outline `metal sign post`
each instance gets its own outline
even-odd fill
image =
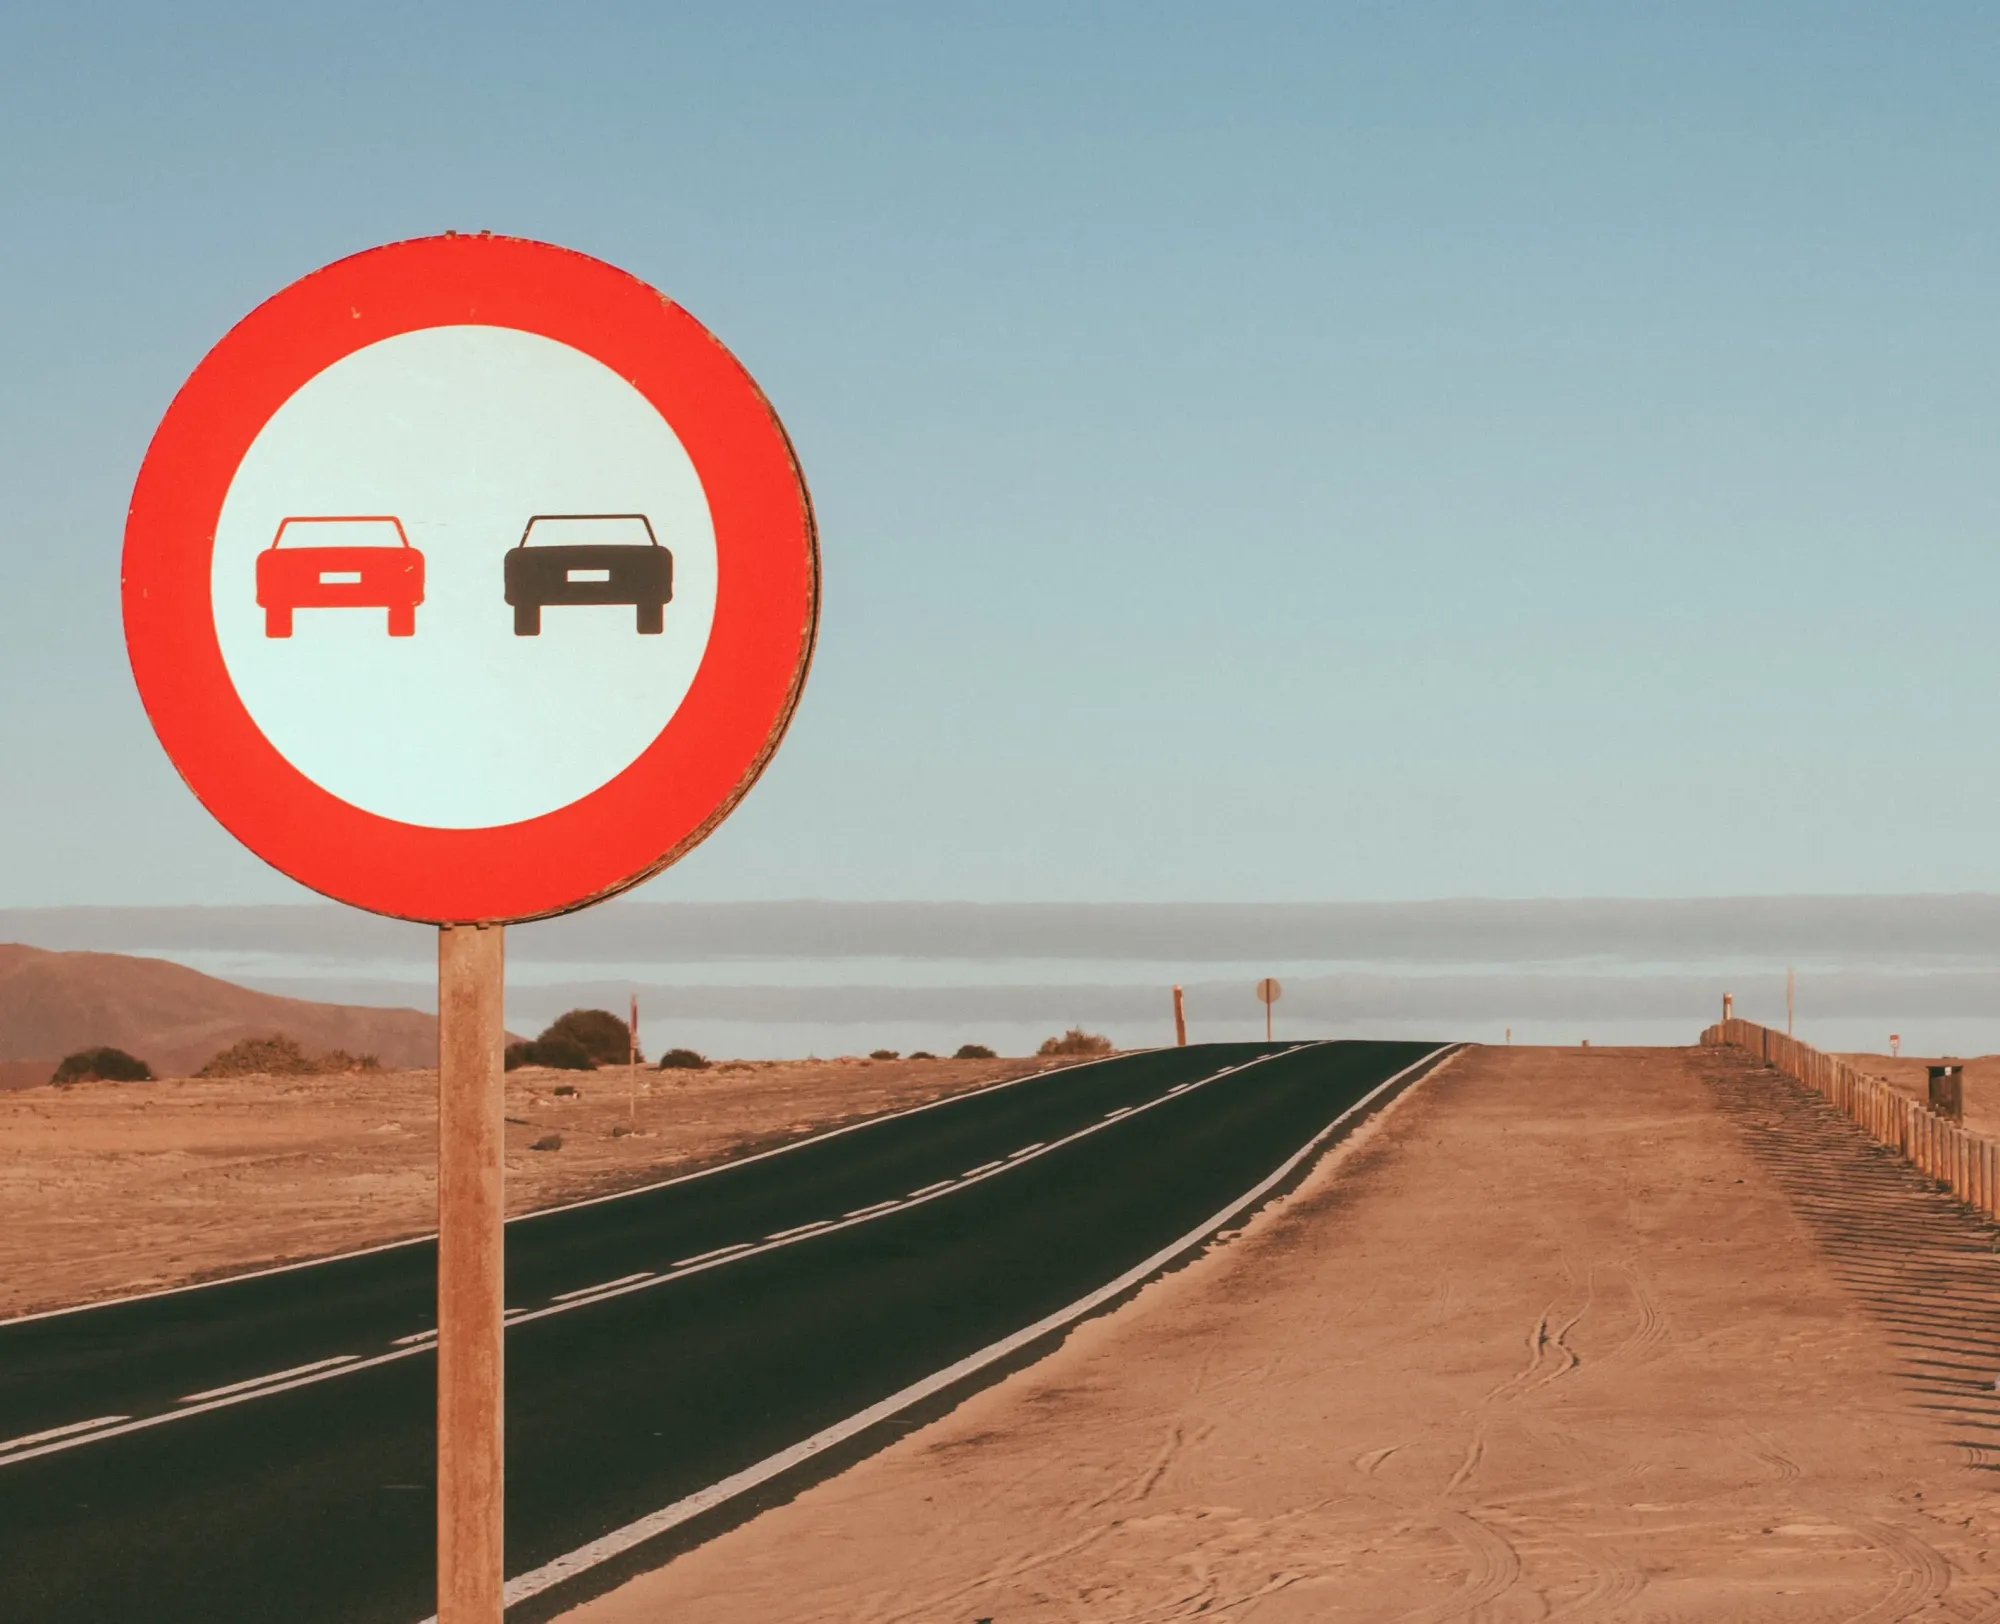
[[[541,242],[450,234],[371,249],[312,273],[257,307],[210,351],[174,398],[141,465],[126,524],[122,588],[128,656],[151,723],[185,783],[229,832],[283,873],[341,903],[439,927],[438,1624],[500,1624],[503,1595],[503,927],[590,906],[657,874],[712,832],[747,792],[779,745],[801,694],[818,627],[819,561],[811,504],[788,437],[759,387],[714,336],[656,290],[606,263]],[[636,1003],[628,1085],[636,1128]]]
[[[1272,1041],[1272,1007],[1282,995],[1282,986],[1276,978],[1266,977],[1259,980],[1256,986],[1256,995],[1266,1008],[1267,1032],[1267,1042]]]

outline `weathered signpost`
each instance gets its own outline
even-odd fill
[[[1282,986],[1276,978],[1266,977],[1260,979],[1256,986],[1256,996],[1266,1009],[1267,1029],[1267,1042],[1272,1041],[1272,1007],[1282,995]]]
[[[128,653],[149,718],[183,779],[222,825],[280,871],[340,902],[439,928],[438,1624],[498,1624],[503,1592],[503,925],[587,907],[658,873],[713,831],[775,752],[799,698],[816,636],[820,568],[809,496],[784,429],[754,381],[712,335],[651,287],[596,259],[538,242],[450,234],[372,249],[308,275],[251,312],[202,360],[169,407],[138,474],[125,535],[123,597]]]

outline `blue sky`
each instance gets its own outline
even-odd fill
[[[187,370],[254,303],[318,264],[373,243],[450,228],[534,235],[595,253],[657,284],[704,320],[758,375],[797,440],[821,518],[827,592],[819,661],[785,750],[731,823],[647,893],[654,898],[1329,899],[2000,890],[1994,838],[2000,423],[2000,252],[1989,167],[2000,142],[2000,14],[1976,6],[632,7],[12,7],[0,16],[0,479],[12,521],[1,544],[0,904],[283,900],[297,893],[207,822],[153,744],[123,662],[115,588],[122,512],[150,431]]]

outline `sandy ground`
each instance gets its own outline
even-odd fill
[[[300,1077],[188,1078],[145,1084],[94,1083],[0,1093],[0,1318],[428,1233],[435,1225],[435,1072],[405,1071]],[[636,1122],[624,1070],[574,1074],[527,1067],[507,1076],[508,1206],[514,1212],[646,1182],[842,1121],[907,1106],[1054,1063],[1035,1061],[847,1061],[723,1063],[706,1071],[640,1071]],[[560,1149],[530,1149],[553,1134]]]
[[[1230,1242],[1073,1335],[1060,1350],[795,1500],[564,1616],[569,1624],[839,1621],[940,1624],[1169,1620],[1635,1620],[1849,1621],[2000,1619],[2000,1407],[1990,1389],[2000,1350],[2000,1238],[1791,1085],[1724,1052],[1485,1049],[1460,1058],[1322,1164],[1305,1186]]]

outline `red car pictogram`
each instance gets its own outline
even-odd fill
[[[410,544],[398,518],[391,516],[302,516],[283,519],[271,545],[258,555],[256,569],[256,602],[265,612],[267,637],[279,638],[292,636],[294,610],[308,608],[386,608],[388,635],[399,638],[414,635],[415,608],[424,601],[424,555]],[[279,550],[289,526],[327,525],[392,525],[398,544],[310,546]]]

